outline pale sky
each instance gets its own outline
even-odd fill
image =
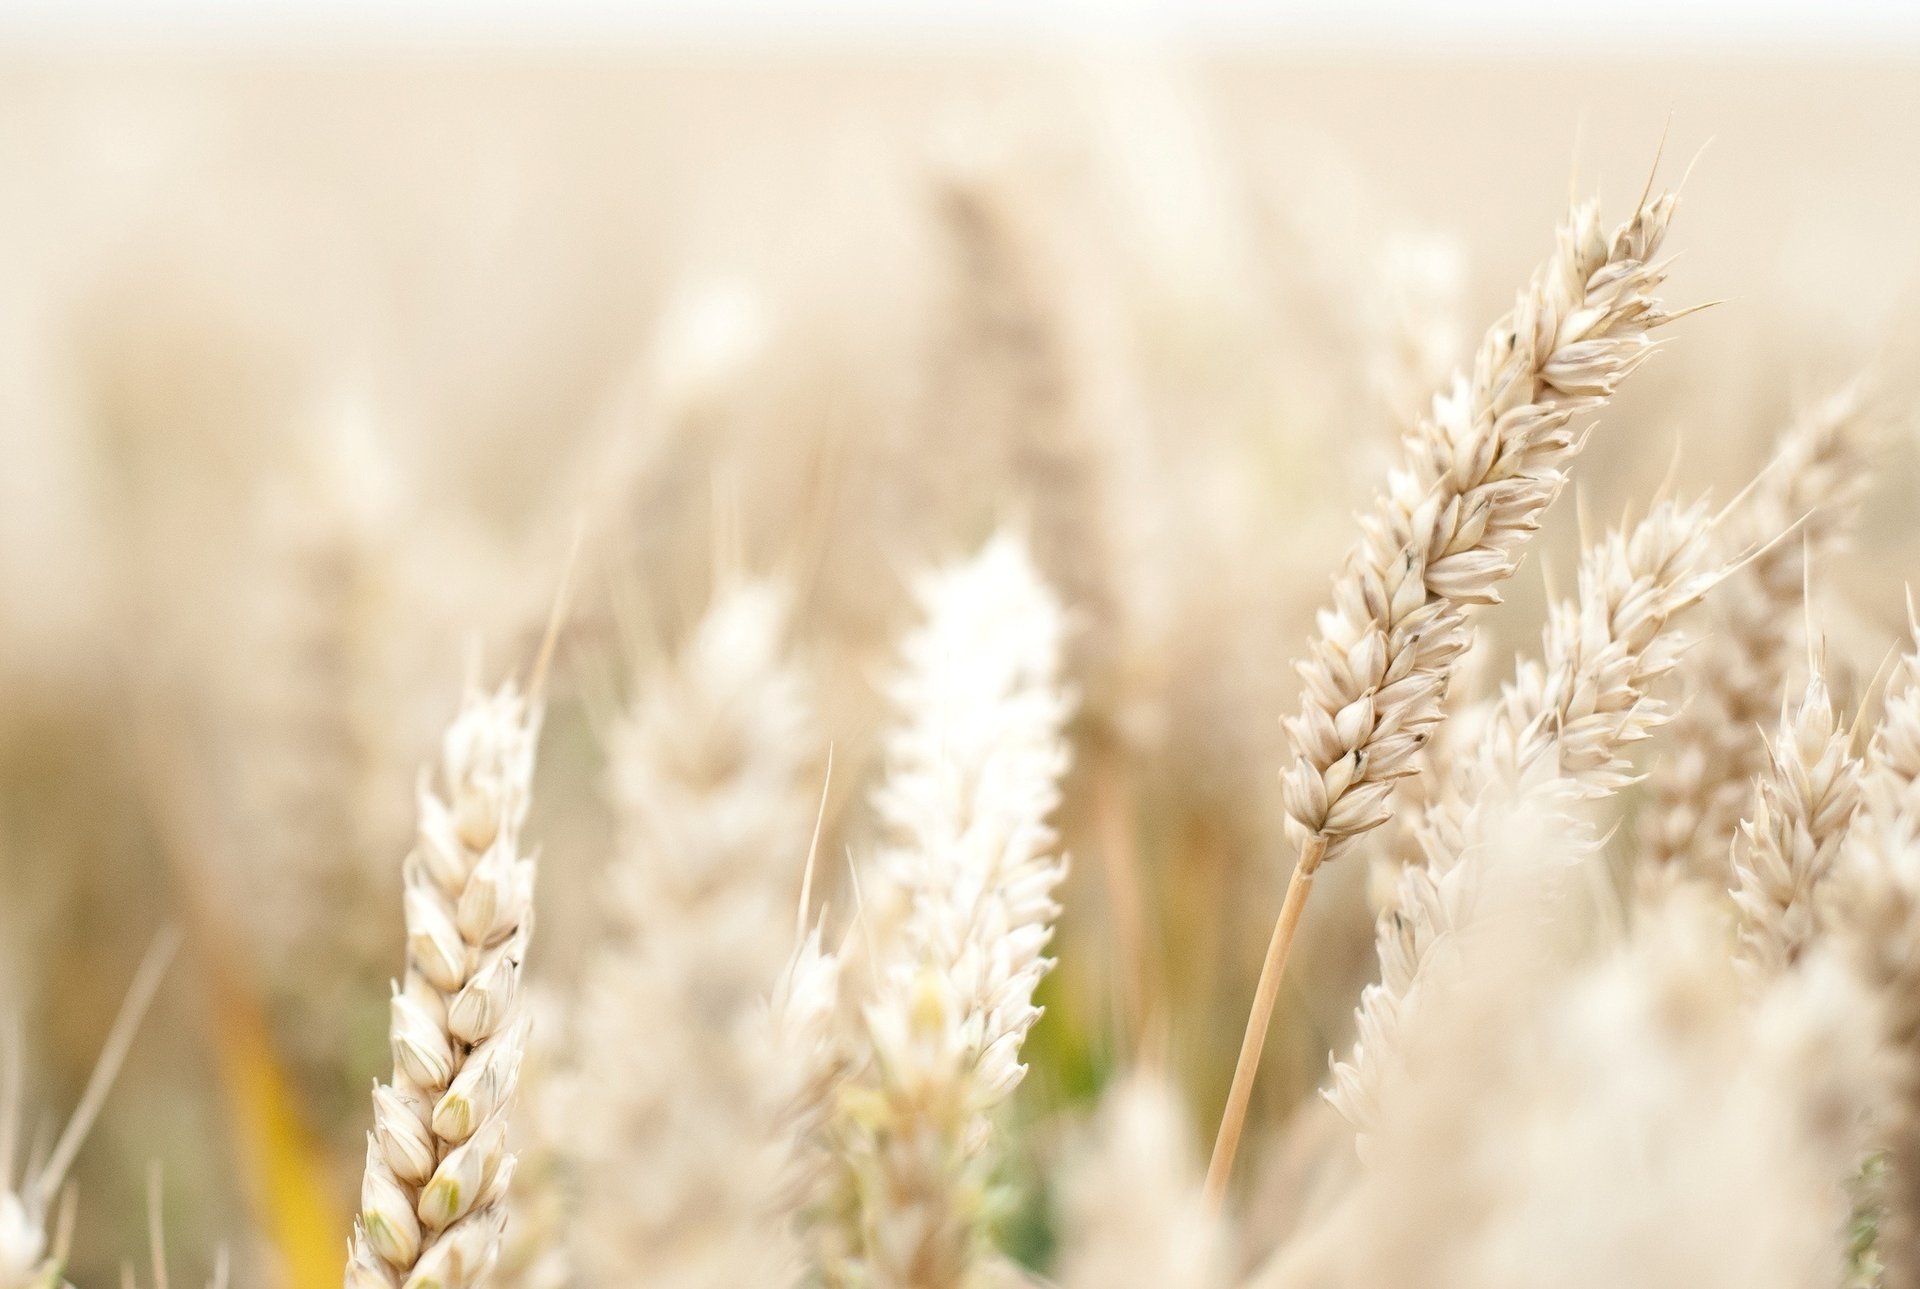
[[[1602,52],[1909,54],[1920,51],[1920,4],[1893,0],[1487,0],[916,0],[0,0],[0,40],[8,43],[315,44],[374,41],[507,45],[603,43],[737,47],[814,45],[1025,46],[1136,39],[1216,46],[1250,40],[1281,47],[1431,52],[1576,47]]]

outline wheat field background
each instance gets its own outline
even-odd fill
[[[24,1027],[31,1131],[73,1105],[142,952],[169,925],[183,945],[79,1161],[72,1283],[105,1283],[146,1248],[148,1164],[159,1164],[174,1271],[200,1279],[224,1243],[238,1284],[333,1284],[358,1200],[368,1084],[389,1069],[387,981],[402,970],[401,861],[411,842],[416,787],[475,658],[488,681],[526,669],[573,560],[529,827],[541,860],[530,984],[563,1000],[590,971],[619,824],[603,790],[608,733],[735,570],[793,579],[795,649],[815,690],[824,900],[852,908],[848,869],[872,845],[886,674],[922,566],[967,556],[1005,522],[1027,531],[1073,622],[1074,762],[1056,820],[1073,864],[1003,1155],[1013,1194],[998,1243],[1039,1275],[1059,1271],[1058,1163],[1087,1114],[1143,1052],[1170,1072],[1202,1155],[1220,1116],[1262,954],[1293,860],[1279,785],[1304,642],[1392,455],[1410,318],[1454,367],[1546,254],[1568,201],[1598,191],[1606,220],[1626,217],[1651,172],[1684,188],[1667,299],[1714,306],[1676,322],[1609,408],[1517,577],[1481,622],[1479,693],[1496,687],[1593,535],[1663,495],[1733,502],[1797,410],[1865,370],[1883,421],[1851,543],[1813,564],[1825,668],[1843,709],[1874,709],[1920,554],[1913,396],[1920,387],[1920,76],[1890,60],[844,54],[312,54],[7,56],[0,71],[0,980]],[[1233,1200],[1237,1265],[1249,1272],[1312,1224],[1354,1166],[1317,1095],[1375,965],[1366,864],[1328,865],[1282,989]],[[1647,787],[1633,786],[1616,823],[1631,840]],[[787,857],[797,875],[810,847],[811,809]],[[574,1045],[558,1061],[624,1059]]]

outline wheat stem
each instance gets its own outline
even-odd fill
[[[1324,843],[1311,837],[1290,879],[1280,915],[1276,921],[1257,984],[1253,1005],[1236,1064],[1233,1079],[1209,1164],[1206,1182],[1206,1199],[1217,1209],[1222,1203],[1247,1115],[1255,1078],[1288,956],[1320,860],[1318,852]]]

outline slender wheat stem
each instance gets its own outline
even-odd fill
[[[42,1158],[30,1158],[21,1176],[15,1176],[24,1094],[21,1039],[12,1020],[0,1037],[0,1289],[61,1289],[73,1218],[71,1202],[54,1209],[74,1162],[99,1113],[181,940],[177,932],[166,932],[153,943],[140,964],[78,1102],[52,1146]],[[46,1149],[43,1141],[34,1154]]]

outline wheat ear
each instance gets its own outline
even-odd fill
[[[1816,897],[1845,840],[1859,797],[1859,762],[1850,752],[1851,732],[1840,726],[1823,678],[1816,667],[1796,705],[1784,703],[1777,731],[1768,747],[1769,765],[1756,781],[1752,806],[1732,845],[1733,899],[1739,914],[1742,968],[1756,974],[1771,974],[1792,965],[1813,942],[1819,929],[1821,902]]]
[[[1052,963],[1044,954],[1058,909],[1052,894],[1067,869],[1048,823],[1070,755],[1061,732],[1072,705],[1061,687],[1063,612],[1020,541],[1003,532],[968,563],[930,578],[919,589],[926,621],[907,637],[891,697],[902,722],[887,742],[885,779],[874,804],[889,837],[878,876],[904,910],[896,928],[874,927],[880,959],[864,1021],[872,1061],[841,1095],[834,1125],[846,1196],[837,1227],[825,1230],[819,1270],[829,1283],[943,1289],[974,1283],[989,1260],[984,1220],[990,1188],[992,1112],[1021,1082],[1020,1044],[1039,1014],[1031,994]]]
[[[514,1157],[506,1150],[506,1122],[525,1046],[519,980],[531,930],[535,861],[521,853],[520,833],[529,805],[541,706],[509,683],[490,695],[470,690],[442,742],[438,785],[421,772],[417,840],[403,867],[406,967],[390,1003],[390,1040],[395,1066],[389,1084],[376,1085],[361,1199],[344,1279],[347,1289],[465,1289],[483,1282],[497,1257]]]
[[[1523,660],[1482,723],[1479,741],[1459,758],[1411,827],[1426,860],[1403,871],[1394,901],[1380,914],[1376,939],[1382,978],[1364,990],[1356,1013],[1359,1036],[1347,1061],[1334,1063],[1328,1099],[1362,1133],[1373,1128],[1382,1069],[1398,1060],[1400,1030],[1433,945],[1457,925],[1473,900],[1489,824],[1531,785],[1557,779],[1559,804],[1607,796],[1633,780],[1624,753],[1669,720],[1669,708],[1651,694],[1656,682],[1673,670],[1690,641],[1675,622],[1728,572],[1711,537],[1711,519],[1703,506],[1682,507],[1663,503],[1631,531],[1607,534],[1583,558],[1576,596],[1551,605],[1539,658]]]
[[[781,583],[754,579],[723,589],[673,664],[646,678],[613,742],[609,782],[620,832],[608,896],[618,924],[588,968],[576,1028],[587,1052],[624,1050],[644,1034],[646,1056],[611,1067],[589,1063],[579,1072],[569,1119],[581,1129],[570,1146],[579,1187],[579,1263],[592,1283],[613,1284],[639,1276],[651,1285],[776,1284],[798,1280],[800,1254],[784,1220],[782,1160],[792,1135],[780,1089],[794,1069],[771,1045],[761,1022],[790,947],[817,782],[814,769],[818,746],[806,679],[789,655],[791,591]]]
[[[1914,648],[1902,659],[1890,684],[1884,711],[1859,768],[1859,803],[1827,887],[1832,907],[1824,912],[1861,976],[1879,997],[1883,1014],[1883,1039],[1892,1072],[1887,1098],[1892,1115],[1886,1131],[1890,1200],[1878,1239],[1888,1286],[1920,1284],[1920,624],[1913,624]]]
[[[1845,542],[1866,484],[1876,427],[1864,408],[1864,383],[1857,379],[1812,405],[1780,435],[1771,462],[1725,525],[1727,549],[1756,548],[1756,553],[1709,610],[1714,626],[1687,664],[1692,693],[1672,732],[1672,749],[1651,784],[1654,799],[1641,827],[1654,892],[1678,876],[1698,877],[1717,887],[1726,884],[1728,849],[1750,797],[1750,783],[1768,770],[1768,748],[1754,732],[1772,721],[1799,645],[1791,624],[1800,621],[1807,560],[1818,560]],[[1775,536],[1801,522],[1798,540],[1773,542]]]
[[[1104,1092],[1097,1123],[1065,1167],[1063,1186],[1063,1246],[1060,1282],[1063,1289],[1222,1289],[1229,1284],[1226,1231],[1203,1197],[1201,1175],[1184,1109],[1175,1088],[1157,1073],[1137,1070]]]
[[[1082,743],[1113,927],[1114,976],[1129,1035],[1139,1034],[1148,999],[1146,913],[1127,790],[1141,734],[1154,720],[1151,601],[1154,573],[1139,540],[1142,507],[1121,486],[1141,472],[1144,438],[1126,380],[1103,364],[1098,293],[1074,273],[1056,230],[1043,218],[1036,195],[1010,166],[956,167],[941,180],[937,193],[955,276],[963,286],[955,302],[958,367],[950,394],[981,423],[977,429],[1003,448],[1010,494],[1027,524],[1034,560],[1077,620],[1067,646],[1066,670],[1081,696]]]
[[[1653,295],[1666,270],[1653,261],[1678,198],[1665,193],[1645,196],[1631,219],[1607,235],[1592,202],[1577,207],[1561,230],[1557,251],[1480,344],[1471,378],[1460,377],[1407,441],[1407,457],[1362,523],[1363,537],[1334,584],[1334,599],[1300,668],[1304,686],[1301,712],[1287,722],[1297,761],[1282,779],[1284,801],[1301,853],[1267,955],[1209,1170],[1208,1191],[1223,1196],[1288,950],[1317,868],[1386,820],[1394,782],[1415,771],[1414,755],[1438,720],[1448,675],[1468,643],[1467,614],[1473,607],[1493,602],[1584,440],[1572,421],[1599,407],[1652,350],[1651,330],[1672,318]]]

